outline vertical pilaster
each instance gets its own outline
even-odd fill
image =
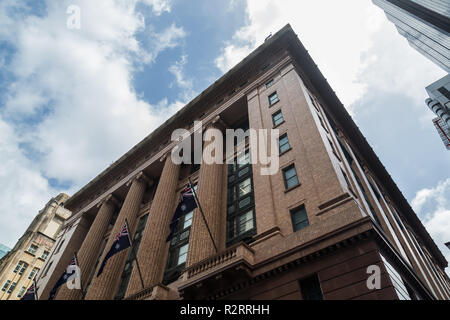
[[[156,191],[155,196],[152,202],[148,218],[145,229],[137,255],[143,278],[144,286],[149,287],[162,281],[166,259],[168,243],[166,240],[169,230],[170,223],[174,212],[176,200],[176,191],[179,177],[180,165],[174,164],[170,156],[166,154],[164,167]],[[138,271],[134,264],[133,270],[131,276],[127,291],[126,296],[132,295],[142,289],[142,286],[139,277]]]
[[[131,185],[114,226],[100,261],[103,261],[105,255],[106,255],[115,239],[116,236],[119,232],[127,219],[131,239],[135,229],[136,221],[147,185],[148,180],[142,172],[129,182]],[[102,300],[113,299],[128,254],[129,248],[116,254],[110,258],[105,267],[102,273],[98,278],[96,274],[86,294],[86,300]]]
[[[89,230],[87,235],[82,244],[77,254],[78,262],[81,272],[81,283],[83,287],[86,284],[93,270],[92,270],[97,258],[103,239],[115,210],[116,206],[118,205],[118,201],[110,193],[98,206],[100,208]],[[82,291],[79,289],[74,289],[70,290],[67,286],[62,286],[56,297],[57,300],[82,300]]]
[[[211,155],[206,150],[207,146],[214,148],[215,152],[221,152],[220,156],[223,161],[223,147],[222,142],[217,139],[206,142],[203,154],[203,160],[200,169],[198,183],[198,191],[197,195],[207,222],[216,245],[219,252],[225,248],[225,243],[219,240],[225,238],[221,235],[226,232],[226,217],[223,211],[222,198],[224,185],[223,162],[219,163],[211,163]],[[186,265],[188,267],[216,253],[215,249],[199,208],[197,208],[194,213],[190,235],[188,256]],[[220,125],[219,118],[207,129],[218,129]]]

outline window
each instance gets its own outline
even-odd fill
[[[30,280],[38,273],[39,269],[37,268],[33,268],[28,277],[29,280],[30,278]]]
[[[178,279],[184,269],[187,258],[189,244],[190,230],[192,222],[193,216],[193,210],[180,217],[173,233],[172,239],[170,241],[169,251],[166,264],[166,268],[164,273],[163,282],[166,285]],[[197,191],[197,186],[196,183],[193,187],[194,190]]]
[[[271,87],[274,83],[274,79],[272,79],[266,83],[266,88],[267,88]]]
[[[282,111],[280,110],[272,114],[272,119],[274,127],[278,126],[279,125],[284,122],[284,117],[283,119]]]
[[[319,280],[317,274],[307,278],[300,281],[300,284],[303,300],[323,300],[323,296]]]
[[[55,252],[55,254],[59,252],[61,248],[65,241],[65,239],[63,239],[59,244]]]
[[[283,134],[279,139],[279,153],[280,155],[286,152],[291,149],[291,146],[290,146],[287,134]]]
[[[22,275],[24,273],[28,266],[28,264],[24,263],[20,271],[19,270],[19,275]]]
[[[327,139],[331,147],[332,151],[338,160],[341,161],[337,153],[334,145],[331,140],[327,137]]]
[[[23,286],[20,290],[17,296],[19,298],[21,298],[26,289],[27,288]]]
[[[192,223],[193,211],[181,217],[170,243],[169,253],[166,266],[166,270],[164,276],[163,283],[167,284],[177,280],[181,273],[184,268],[187,256],[189,245],[190,227]]]
[[[16,273],[19,271],[22,266],[23,262],[22,261],[18,263],[13,272]]]
[[[230,239],[238,237],[244,234],[249,231],[252,231],[254,227],[254,221],[253,210],[249,211],[239,215],[236,215],[229,223],[229,231],[228,236]]]
[[[12,293],[14,290],[17,284],[16,282],[13,282],[10,287],[8,291],[6,292],[8,293]]]
[[[393,266],[389,263],[388,262],[382,254],[381,257],[383,261],[390,278],[390,279],[400,301],[401,300],[411,300],[411,297],[409,293],[401,276],[400,275]]]
[[[354,193],[353,188],[352,190],[352,185],[351,185],[347,175],[343,169],[341,167],[341,171],[347,184],[347,186],[349,190],[352,194],[356,196]]]
[[[296,170],[294,165],[293,164],[283,169],[283,174],[284,178],[285,188],[288,190],[300,184],[298,179]]]
[[[279,100],[277,92],[275,92],[268,96],[269,101],[269,105],[271,106],[278,102]]]
[[[34,255],[38,249],[38,246],[33,244],[31,244],[28,250],[28,252]]]
[[[50,269],[52,265],[53,261],[51,261],[45,271],[45,272],[42,277],[45,277]]]
[[[309,225],[309,223],[306,210],[304,205],[301,206],[295,209],[291,210],[291,217],[293,226],[293,230],[294,232],[302,229]]]
[[[11,282],[10,280],[7,280],[2,289],[2,291],[6,291],[6,290],[9,286]]]
[[[250,242],[256,231],[254,220],[254,199],[252,179],[252,173],[250,161],[250,152],[247,150],[236,157],[228,167],[227,215],[227,245],[229,246],[235,243],[242,241]]]
[[[49,252],[48,251],[44,251],[41,256],[41,259],[46,260],[49,254]]]
[[[125,264],[121,277],[117,292],[116,291],[115,299],[122,299],[126,292],[129,282],[131,275],[133,262],[135,259],[135,253],[137,253],[146,223],[148,218],[148,213],[139,219],[138,224],[136,228],[132,245],[134,249],[129,251],[128,258]]]
[[[321,125],[327,133],[329,133],[328,129],[327,129],[321,116],[319,114],[318,117]]]

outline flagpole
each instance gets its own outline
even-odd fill
[[[132,242],[130,238],[130,234],[129,231],[127,218],[125,218],[125,222],[127,226],[128,234],[128,236],[131,248],[135,259],[138,272],[140,280],[142,287],[143,290],[144,288],[144,283],[143,281],[141,272],[140,267],[138,261],[137,253],[136,252]]]
[[[201,212],[202,217],[208,232],[214,247],[214,248],[217,254],[218,252],[218,250],[214,240],[211,233],[209,226],[207,222],[201,206],[196,194],[196,193],[193,187],[192,188],[192,183],[190,177],[188,177],[189,184],[193,192],[194,197],[195,201],[196,202],[200,212]]]
[[[38,300],[37,287],[36,281],[36,277],[37,276],[33,277],[34,293],[34,297],[36,301]]]
[[[79,266],[78,261],[77,253],[76,251],[74,252],[75,262],[78,269],[79,267],[80,271],[80,275],[79,273],[80,281],[80,287],[82,295],[84,295],[83,285],[82,284],[81,269]]]

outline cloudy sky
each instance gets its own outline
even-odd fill
[[[423,102],[426,97],[425,86],[445,75],[443,71],[411,48],[387,20],[382,11],[369,0],[322,0],[308,1],[232,0],[228,1],[134,0],[123,1],[79,0],[62,1],[28,0],[0,0],[0,243],[12,247],[37,213],[49,199],[61,192],[73,194],[263,42],[267,36],[289,22],[309,52],[445,255],[450,261],[450,251],[442,244],[450,239],[450,152],[446,151],[431,121],[433,115]],[[81,29],[67,29],[67,9],[71,4],[80,7]]]

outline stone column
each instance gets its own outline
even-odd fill
[[[85,286],[93,270],[94,265],[97,259],[97,256],[101,247],[103,238],[116,208],[119,204],[111,193],[96,206],[100,208],[90,228],[88,233],[81,246],[77,254],[78,262],[81,272],[81,282],[82,286]],[[62,286],[56,297],[57,300],[82,300],[82,291],[75,289],[71,290],[66,287],[68,286]]]
[[[164,166],[151,207],[146,225],[137,254],[145,288],[152,286],[161,282],[162,280],[166,261],[167,251],[169,243],[166,239],[170,229],[169,226],[174,213],[176,201],[176,190],[178,185],[180,165],[173,163],[170,154],[168,154],[160,160],[165,162]],[[142,286],[135,262],[132,272],[126,295],[127,297],[142,290]]]
[[[111,233],[103,254],[101,258],[99,266],[110,249],[114,241],[116,236],[120,231],[127,219],[131,240],[135,229],[136,222],[148,181],[148,180],[142,172],[127,183],[131,185]],[[130,247],[114,255],[107,263],[102,273],[99,277],[95,274],[85,298],[87,300],[104,300],[113,299],[120,280],[121,275]]]
[[[205,142],[202,162],[199,174],[197,195],[204,214],[217,248],[219,252],[225,248],[224,236],[226,229],[226,215],[223,209],[222,201],[224,201],[223,196],[223,188],[226,187],[224,181],[223,145],[221,141],[217,140],[213,140]],[[212,242],[201,213],[198,207],[194,212],[189,241],[189,248],[186,266],[188,267],[216,253],[214,246]],[[210,164],[204,163],[212,156],[207,152],[205,152],[207,147],[216,147],[215,151],[219,153],[223,163],[214,163]],[[222,126],[219,119],[217,118],[208,129],[218,129]],[[205,134],[209,133],[206,130]]]

